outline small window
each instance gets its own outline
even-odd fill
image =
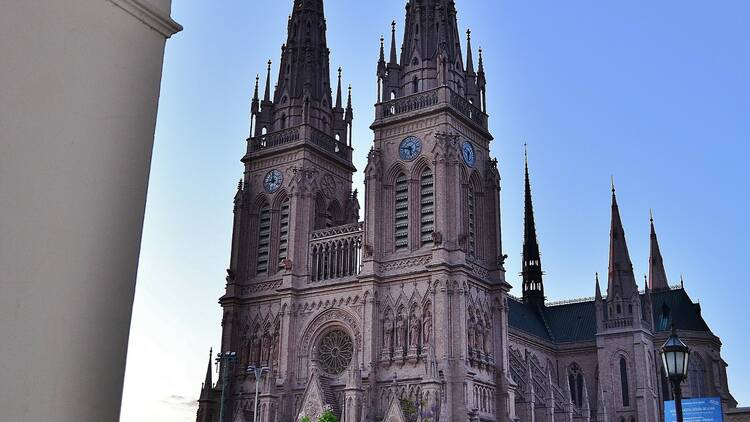
[[[283,268],[285,259],[287,258],[288,248],[289,227],[290,211],[290,201],[288,197],[281,203],[279,218],[279,249],[278,251],[279,267]]]

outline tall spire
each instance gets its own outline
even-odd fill
[[[613,301],[618,297],[623,300],[629,300],[633,294],[637,294],[638,290],[635,280],[632,263],[630,259],[624,232],[617,202],[614,182],[612,182],[611,226],[610,235],[609,263],[608,278],[608,301]]]
[[[396,29],[396,22],[397,21],[393,20],[391,26],[392,24],[392,32],[390,52],[390,56],[389,65],[398,65],[397,59],[396,46],[396,35],[395,37]]]
[[[525,197],[524,220],[524,233],[523,256],[522,270],[523,288],[523,299],[525,303],[544,306],[544,297],[543,274],[541,267],[541,261],[539,247],[536,234],[529,174],[528,165],[528,158],[526,148],[524,144],[525,172]]]
[[[467,31],[467,54],[466,72],[467,76],[475,76],[473,61],[473,57],[471,43],[471,31],[469,28]]]
[[[308,95],[312,101],[326,101],[329,108],[331,104],[331,94],[329,66],[329,52],[326,39],[326,24],[323,8],[323,2],[319,0],[295,0],[292,13],[288,23],[288,30],[287,41],[283,49],[281,64],[279,68],[278,91],[290,99],[298,99]]]
[[[600,300],[602,299],[601,286],[600,288],[599,276],[598,271],[595,275],[595,281],[596,279],[595,286],[595,298],[596,300]]]
[[[663,259],[660,250],[654,225],[653,213],[650,214],[650,243],[649,266],[649,283],[652,290],[665,290],[669,288],[668,281],[664,267]]]
[[[338,69],[338,79],[337,86],[336,103],[335,108],[340,109],[342,106],[342,96],[341,83],[342,69],[340,66]]]
[[[209,392],[212,388],[212,373],[211,369],[212,359],[212,347],[209,353],[209,358],[204,383],[201,392],[200,400],[204,400],[209,398]]]
[[[417,1],[411,0],[406,3],[406,18],[401,63],[405,64],[410,62],[412,53],[416,52],[423,60],[433,60],[439,52],[443,51],[448,59],[454,62],[460,55],[460,37],[458,32],[457,15],[454,0],[423,0]]]
[[[270,96],[271,74],[271,67],[272,61],[269,59],[267,63],[267,75],[265,89],[263,102],[269,102],[270,100]]]

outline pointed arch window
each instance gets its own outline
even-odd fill
[[[259,212],[258,246],[257,251],[256,274],[266,274],[268,270],[269,249],[271,230],[271,215],[269,203],[264,203]]]
[[[688,379],[691,395],[694,398],[704,397],[706,395],[705,386],[705,368],[702,359],[699,355],[690,356],[688,370]]]
[[[628,376],[627,361],[625,357],[621,356],[619,361],[620,371],[621,390],[622,396],[622,403],[623,407],[630,407],[629,398],[630,400],[629,389]]]
[[[408,225],[409,209],[408,198],[409,194],[408,190],[408,182],[405,175],[402,173],[395,178],[395,251],[407,250],[408,246]]]
[[[584,382],[583,375],[581,369],[577,363],[573,363],[570,367],[568,376],[568,380],[572,399],[573,403],[578,407],[582,407],[583,403]]]
[[[468,249],[469,255],[474,256],[476,255],[476,219],[475,196],[475,191],[474,186],[470,184],[468,190],[467,204],[468,214]]]
[[[433,243],[432,234],[434,230],[434,183],[432,170],[429,168],[425,168],[420,177],[420,246],[428,245]]]
[[[288,243],[289,231],[290,209],[290,201],[288,197],[281,203],[279,217],[279,247],[278,252],[279,266],[281,269],[284,265],[283,262],[288,256]]]

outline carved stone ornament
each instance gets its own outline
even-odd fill
[[[442,236],[441,232],[437,231],[433,231],[432,234],[433,245],[438,246],[442,244]]]

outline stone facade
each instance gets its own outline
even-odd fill
[[[210,361],[199,402],[198,422],[216,422],[223,389],[227,421],[254,421],[255,380],[244,371],[249,364],[271,368],[260,382],[258,421],[299,421],[304,414],[315,418],[328,408],[345,421],[492,421],[631,420],[648,421],[657,419],[661,394],[658,386],[655,348],[664,337],[663,330],[655,330],[651,293],[637,292],[622,235],[613,244],[613,270],[610,275],[611,298],[558,307],[544,302],[541,262],[535,236],[527,169],[527,230],[524,260],[524,300],[509,297],[502,254],[498,164],[490,155],[484,67],[480,50],[475,72],[469,32],[464,60],[453,0],[408,1],[403,45],[398,57],[394,23],[388,61],[382,41],[377,67],[379,100],[375,107],[374,138],[365,170],[365,206],[361,211],[356,190],[352,190],[351,89],[344,107],[340,69],[334,95],[331,87],[322,0],[295,0],[276,85],[272,95],[270,61],[262,100],[256,83],[244,173],[235,197],[232,250],[225,295],[220,299],[224,312],[221,350],[238,352],[236,363],[221,363],[229,375],[213,384]],[[706,330],[691,332],[709,350],[704,367],[709,392],[721,392],[731,406],[718,340]],[[573,315],[595,328],[558,337],[548,314],[568,322]],[[628,389],[621,393],[619,361],[624,358]],[[622,228],[613,203],[613,230]],[[625,305],[629,318],[619,314]]]

